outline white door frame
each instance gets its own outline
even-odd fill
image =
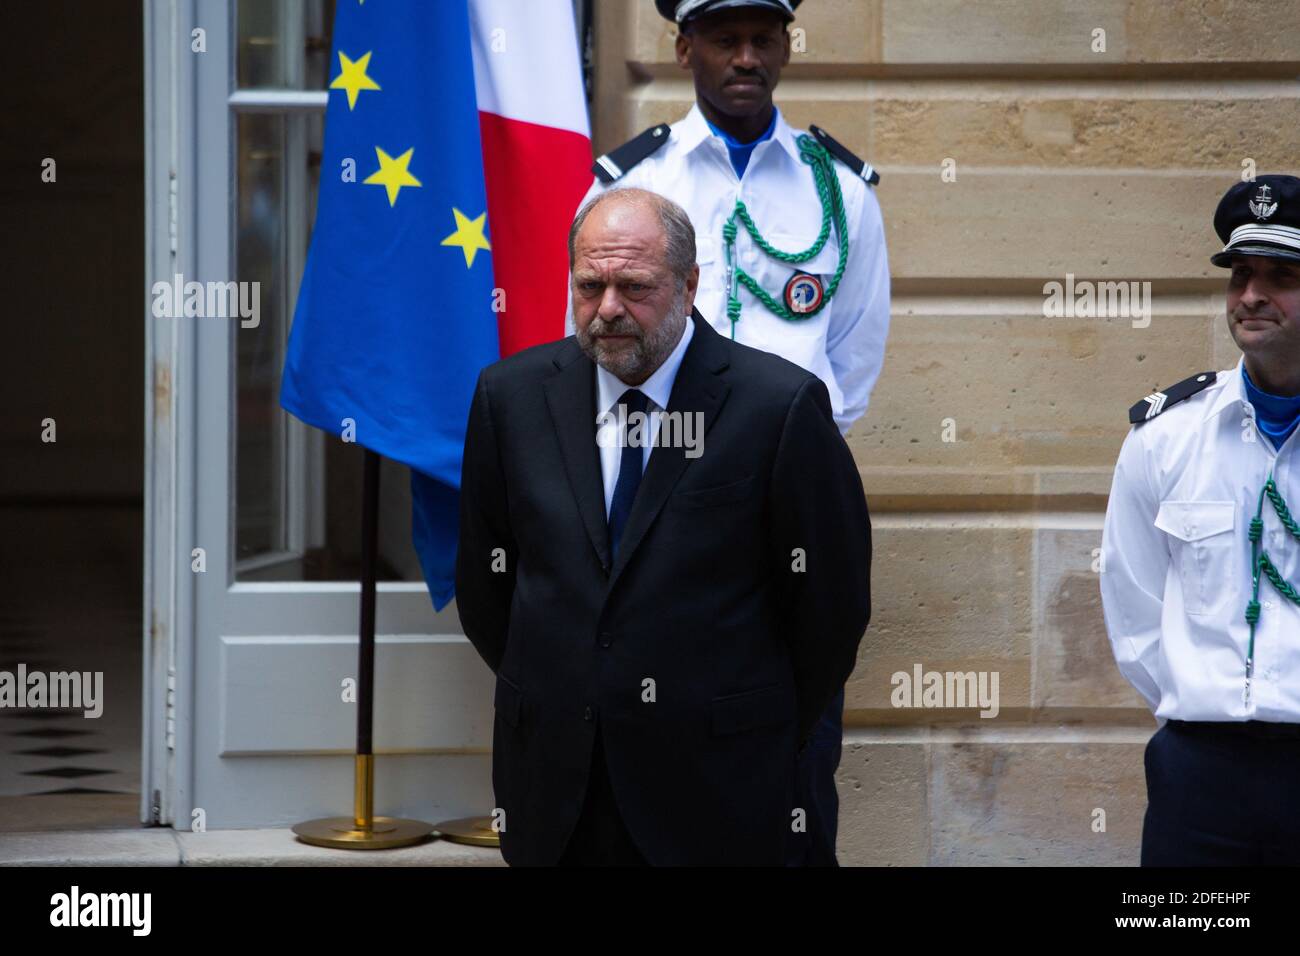
[[[177,658],[192,651],[194,576],[180,556],[181,542],[193,541],[194,498],[177,490],[194,487],[193,325],[152,317],[150,289],[156,278],[194,272],[194,193],[193,153],[179,145],[193,140],[194,109],[181,109],[183,103],[193,104],[194,72],[187,43],[183,46],[177,23],[194,21],[193,0],[144,0],[146,270],[141,314],[146,325],[145,401],[144,622],[141,821],[169,825],[188,781],[187,749],[176,750],[177,733],[187,737],[189,728],[176,726],[177,717],[187,721],[189,713],[175,708],[177,696],[190,697],[174,684],[177,673],[193,673]],[[181,239],[182,222],[191,234]]]

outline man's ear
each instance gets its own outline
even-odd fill
[[[694,264],[691,271],[688,275],[685,285],[685,305],[688,316],[693,306],[699,283],[700,273],[699,264]]]
[[[687,33],[679,27],[675,42],[675,53],[677,62],[680,68],[688,70],[692,68],[690,56],[691,52],[691,40]]]
[[[791,57],[792,47],[792,39],[788,27],[783,30],[784,53],[782,66],[788,66]]]

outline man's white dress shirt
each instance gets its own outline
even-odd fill
[[[636,388],[649,398],[646,411],[649,427],[641,430],[645,436],[642,451],[641,465],[644,472],[662,421],[653,412],[666,411],[675,379],[694,332],[694,321],[688,315],[684,330],[673,350],[658,368],[641,385],[633,386],[626,384],[601,366],[596,366],[598,440],[607,518],[617,481],[623,447],[628,430],[635,430],[625,417],[620,424],[616,406],[619,400],[629,388]],[[602,440],[599,436],[603,430],[607,437]]]
[[[772,137],[754,147],[742,179],[737,177],[724,142],[712,132],[696,104],[683,120],[672,126],[668,142],[608,187],[596,179],[582,203],[608,188],[637,187],[660,193],[685,208],[695,229],[701,279],[694,305],[718,332],[731,338],[732,330],[726,309],[726,254],[722,227],[735,209],[737,199],[743,200],[761,236],[780,251],[801,252],[813,245],[822,225],[822,209],[811,167],[801,160],[796,138],[803,130],[792,129],[778,110]],[[865,412],[882,363],[889,322],[890,283],[881,210],[871,187],[838,160],[833,161],[844,199],[850,247],[842,280],[830,302],[812,318],[792,322],[774,315],[742,285],[737,286],[742,313],[735,327],[735,341],[776,354],[817,375],[828,387],[835,421],[843,434]],[[815,258],[796,264],[781,263],[760,250],[739,221],[736,242],[737,264],[779,303],[787,282],[797,270],[816,275],[827,288],[838,264],[839,243],[833,226],[826,244]],[[571,310],[566,334],[573,333]]]
[[[1102,540],[1101,589],[1106,626],[1119,669],[1148,702],[1158,720],[1300,722],[1300,608],[1280,595],[1266,578],[1261,581],[1250,700],[1244,698],[1249,627],[1244,615],[1252,590],[1252,557],[1248,529],[1269,472],[1290,508],[1300,515],[1300,473],[1297,469],[1297,429],[1277,451],[1256,425],[1254,408],[1247,400],[1240,361],[1235,369],[1219,373],[1216,383],[1130,431],[1123,445],[1114,475]],[[1285,579],[1300,587],[1300,544],[1285,530],[1265,498],[1263,547]]]

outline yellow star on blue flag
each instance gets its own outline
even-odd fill
[[[408,168],[414,152],[413,146],[394,159],[381,148],[376,145],[375,150],[380,168],[365,179],[363,184],[383,185],[386,189],[390,207],[395,205],[400,191],[403,186],[419,187],[423,184],[411,174]]]
[[[330,89],[342,89],[346,91],[349,109],[354,109],[360,90],[378,90],[382,88],[366,73],[373,51],[369,51],[355,61],[351,60],[345,53],[339,51],[338,56],[342,72],[330,84]]]
[[[460,246],[463,252],[467,268],[472,267],[475,255],[479,249],[489,251],[491,247],[484,235],[486,212],[471,220],[458,209],[453,207],[453,213],[457,227],[455,232],[443,239],[441,243],[444,246]]]

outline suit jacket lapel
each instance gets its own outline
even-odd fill
[[[731,388],[718,374],[728,365],[721,337],[697,311],[693,310],[694,334],[674,381],[667,411],[689,415],[699,413],[704,417],[700,440],[706,435]],[[681,447],[655,447],[651,454],[624,531],[610,576],[609,587],[613,587],[690,461]]]
[[[601,468],[596,440],[596,423],[594,365],[571,337],[553,362],[561,371],[546,381],[544,391],[556,431],[565,468],[585,528],[603,568],[608,571],[611,561]]]
[[[689,462],[684,448],[655,448],[650,457],[612,568],[602,475],[596,436],[596,422],[594,365],[585,355],[572,337],[553,361],[560,372],[545,382],[544,391],[557,436],[565,469],[585,528],[603,568],[609,572],[611,587],[636,549]],[[675,379],[667,410],[703,414],[702,441],[721,407],[731,387],[717,375],[729,365],[719,337],[697,310],[693,310],[694,334]]]

